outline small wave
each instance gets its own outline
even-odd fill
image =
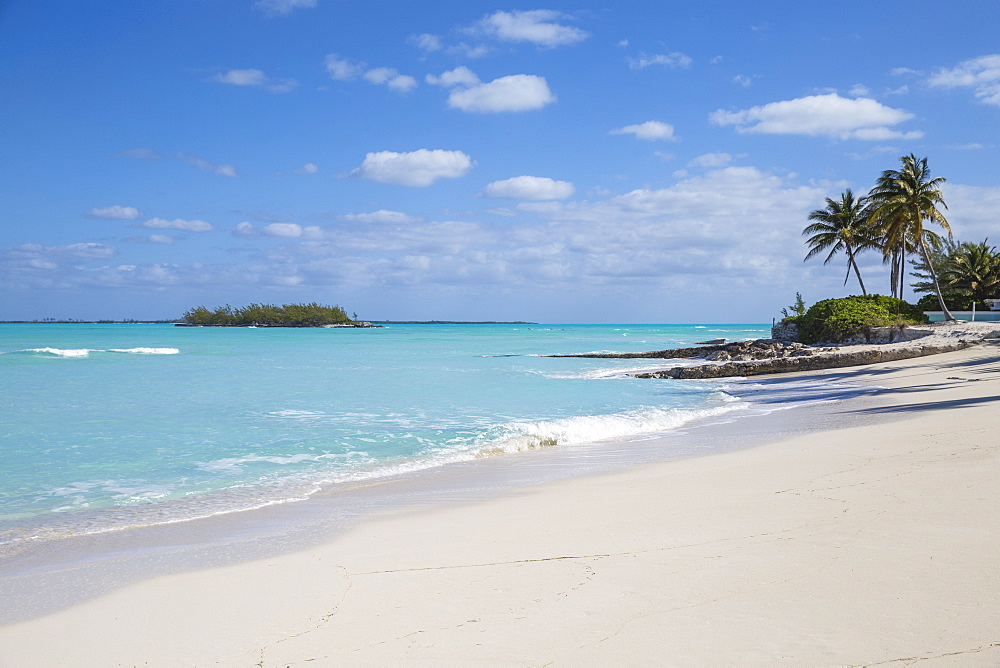
[[[47,347],[39,348],[28,349],[23,352],[30,352],[41,353],[58,357],[69,358],[77,358],[88,357],[92,349],[63,349]]]
[[[478,458],[561,445],[569,445],[649,437],[676,429],[693,421],[722,415],[746,407],[748,403],[741,401],[727,401],[721,405],[703,409],[666,409],[652,408],[609,415],[583,416],[533,422],[512,422],[494,429],[480,440],[476,454]]]
[[[116,353],[150,355],[168,355],[179,354],[180,350],[176,348],[158,347],[141,347],[122,349],[92,349],[88,348],[76,349],[65,349],[50,347],[36,348],[26,349],[19,352],[34,353],[61,358],[87,358],[93,353]]]

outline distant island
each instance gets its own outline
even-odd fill
[[[355,313],[353,318],[349,317],[344,309],[338,306],[326,306],[314,302],[306,304],[287,304],[280,306],[265,304],[251,304],[245,307],[233,309],[229,304],[210,310],[203,306],[190,309],[182,315],[182,320],[175,326],[248,327],[377,327],[372,323],[358,320]]]

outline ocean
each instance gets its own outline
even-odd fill
[[[768,337],[767,325],[397,325],[368,329],[201,328],[138,324],[0,324],[0,462],[0,554],[25,543],[178,522],[307,499],[326,489],[425,472],[455,463],[571,447],[613,461],[617,451],[707,420],[732,420],[751,413],[840,398],[861,389],[785,382],[637,380],[629,372],[677,366],[691,361],[552,358],[548,354],[595,352],[637,352],[684,346],[708,339],[742,340]]]

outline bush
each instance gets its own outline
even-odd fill
[[[973,299],[971,295],[945,295],[945,302],[949,310],[960,311],[971,311]],[[923,296],[917,303],[918,307],[925,311],[940,311],[940,305],[936,294],[929,294]],[[976,311],[983,311],[990,310],[990,306],[986,303],[981,301],[976,304]]]
[[[881,295],[866,295],[820,301],[809,308],[805,314],[792,319],[798,327],[800,341],[811,344],[822,341],[839,342],[860,334],[867,339],[872,328],[912,324],[922,324],[928,321],[922,309],[905,301]]]

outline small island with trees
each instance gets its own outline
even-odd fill
[[[345,310],[338,306],[327,306],[314,302],[306,304],[287,304],[280,306],[265,304],[253,304],[240,308],[234,308],[227,304],[211,311],[203,305],[186,311],[177,326],[248,327],[321,327],[366,328],[379,326],[368,322],[358,320],[356,313],[350,318]]]

